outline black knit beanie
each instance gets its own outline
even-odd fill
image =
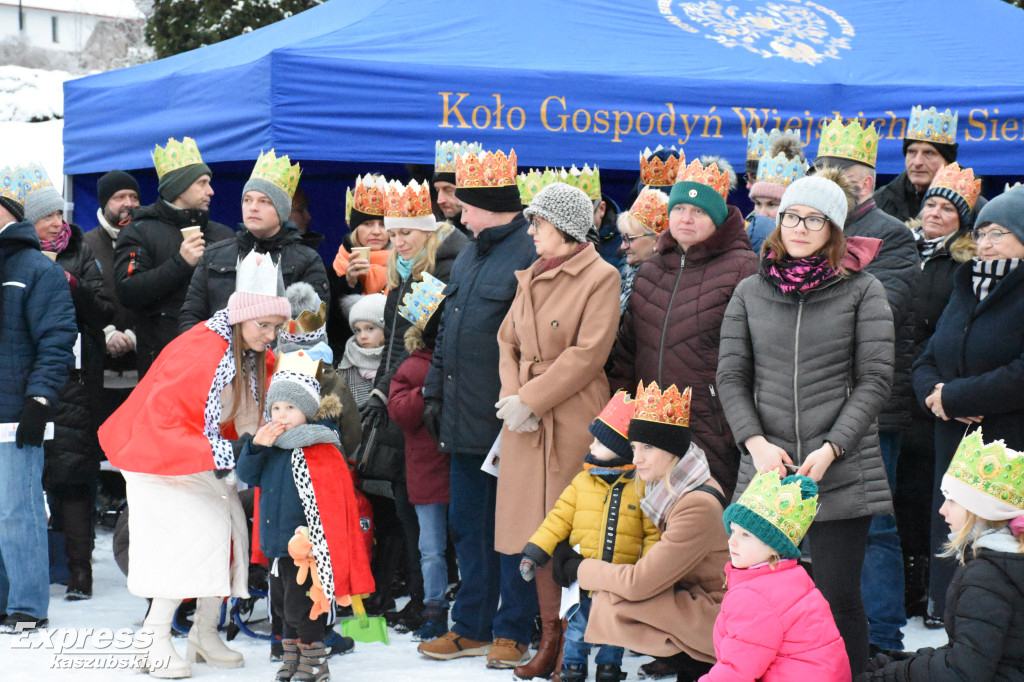
[[[630,422],[628,435],[630,442],[641,442],[665,450],[674,455],[681,458],[685,456],[689,448],[691,437],[690,429],[679,425],[634,418]]]
[[[169,202],[173,202],[182,194],[197,180],[204,175],[212,175],[210,168],[204,163],[188,165],[168,172],[159,180],[158,189],[160,196]]]
[[[20,222],[24,220],[24,208],[23,204],[19,203],[8,197],[4,196],[0,196],[0,204],[14,216],[17,222]]]
[[[452,184],[456,184],[456,177],[454,172],[435,172],[432,179],[433,183],[440,182],[446,182]]]
[[[97,182],[97,188],[99,205],[101,209],[105,208],[107,203],[116,192],[127,189],[133,190],[138,194],[140,190],[138,183],[130,174],[120,170],[113,170],[101,176]]]
[[[471,206],[496,213],[516,212],[521,211],[523,207],[518,186],[510,185],[499,187],[488,187],[456,188],[455,197],[460,201]]]

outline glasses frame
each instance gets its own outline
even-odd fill
[[[660,235],[656,232],[650,231],[640,235],[620,235],[622,243],[627,247],[629,247],[633,241],[645,237],[657,237]]]
[[[813,215],[802,217],[797,214],[783,211],[778,214],[780,226],[789,229],[795,229],[802,223],[805,229],[811,232],[820,232],[829,223],[829,219],[824,216]],[[822,221],[820,226],[816,228],[811,226],[809,220]],[[792,217],[796,222],[792,225],[785,225],[786,217]]]
[[[991,228],[986,230],[978,229],[972,229],[969,233],[972,239],[976,244],[987,238],[994,244],[999,242],[1010,231],[997,228]]]
[[[265,332],[270,325],[272,324],[268,323],[261,323],[254,319],[248,320],[249,321],[256,325],[260,332]],[[279,334],[286,329],[286,324],[281,325],[273,325],[275,338]]]

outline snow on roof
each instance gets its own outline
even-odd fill
[[[145,16],[138,8],[133,0],[21,0],[20,4],[25,9],[37,9],[89,15],[118,19],[145,20]],[[17,7],[20,0],[0,0],[0,6],[4,5]]]
[[[0,137],[4,142],[1,167],[7,165],[26,165],[32,162],[41,163],[53,183],[57,185],[58,179],[63,177],[63,146],[62,142],[63,120],[51,120],[35,123],[0,121]]]
[[[26,121],[51,119],[63,116],[63,82],[72,77],[68,72],[25,68],[19,66],[8,65],[0,67],[0,121]],[[5,147],[9,140],[5,139]]]

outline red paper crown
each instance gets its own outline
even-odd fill
[[[507,158],[503,151],[489,152],[481,154],[468,153],[458,157],[455,164],[456,182],[458,188],[475,188],[517,186],[517,159],[514,149],[509,152]]]
[[[387,187],[385,200],[384,215],[389,218],[411,218],[432,217],[433,213],[428,183],[418,184],[415,180],[411,180],[407,186],[403,186],[401,182],[393,181]]]
[[[368,174],[361,177],[357,176],[354,191],[349,189],[347,207],[349,215],[353,209],[372,216],[384,216],[384,204],[385,184],[382,178],[372,176]]]
[[[975,178],[972,168],[961,168],[955,161],[937,171],[930,188],[945,188],[961,196],[966,202],[969,208],[973,210],[981,190],[981,180]]]
[[[687,387],[681,395],[674,383],[662,392],[656,382],[651,382],[645,389],[641,381],[637,389],[636,405],[633,419],[655,422],[684,427],[689,427],[689,423],[691,396],[691,388]]]
[[[669,187],[674,184],[678,170],[685,161],[683,152],[671,147],[672,156],[666,161],[656,156],[656,152],[664,148],[660,146],[652,152],[649,148],[640,154],[640,176],[642,185],[657,187]]]
[[[629,210],[629,214],[649,230],[660,234],[668,225],[668,196],[661,190],[645,187],[639,194],[633,205]]]
[[[628,439],[629,422],[633,418],[636,407],[636,403],[625,390],[619,390],[612,397],[600,413],[597,418],[621,436]]]
[[[730,181],[728,172],[720,171],[716,163],[711,163],[705,169],[700,161],[696,159],[687,166],[680,166],[679,171],[675,179],[676,182],[694,182],[711,187],[727,201],[728,197]]]

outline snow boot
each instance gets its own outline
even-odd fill
[[[218,628],[223,600],[217,597],[197,598],[197,604],[192,626],[188,635],[186,657],[192,663],[203,661],[214,668],[237,668],[245,666],[242,654],[227,647],[218,635]]]
[[[316,642],[309,645],[298,641],[299,661],[296,672],[291,678],[291,682],[325,682],[330,679],[330,673],[328,665],[328,650],[322,642]]]
[[[171,638],[171,623],[180,601],[175,599],[153,598],[142,628],[136,636],[136,646],[142,649],[141,654],[146,657],[145,664],[141,669],[148,672],[150,676],[162,679],[172,679],[187,678],[191,676],[191,665],[178,655],[174,648]]]
[[[627,678],[627,674],[622,671],[620,666],[611,664],[598,664],[596,671],[595,682],[619,682]]]
[[[328,656],[348,654],[354,652],[355,643],[354,638],[343,636],[329,626],[325,629],[324,644],[328,650]]]
[[[414,594],[409,600],[407,604],[399,611],[391,611],[384,614],[385,619],[388,625],[392,627],[399,633],[414,632],[423,626],[425,622],[424,606],[421,594],[418,599]]]
[[[270,643],[271,641],[271,649],[270,660],[273,662],[279,662],[283,660],[284,653],[283,644],[283,635],[276,633],[271,635]]]
[[[72,601],[87,600],[92,597],[92,574],[91,557],[93,549],[93,505],[90,497],[80,497],[61,501],[61,525],[65,539],[65,552],[67,556],[70,576],[67,582],[66,600]]]
[[[282,664],[276,673],[275,682],[288,682],[292,679],[296,672],[299,664],[298,640],[294,639],[281,639],[282,651]]]
[[[413,634],[413,640],[419,642],[430,641],[438,638],[445,634],[448,630],[448,609],[437,606],[427,606],[424,611],[424,622],[421,627],[415,630]]]
[[[547,565],[536,570],[535,578],[542,628],[542,635],[536,653],[530,661],[513,669],[515,676],[521,679],[531,679],[535,677],[550,677],[554,671],[557,657],[560,649],[559,642],[562,633],[561,620],[559,616],[561,597],[561,588],[553,581],[551,563]]]
[[[586,663],[581,664],[564,664],[560,676],[561,682],[584,682],[587,678],[588,672]]]

